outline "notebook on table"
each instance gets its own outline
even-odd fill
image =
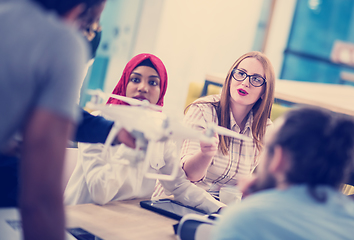
[[[19,211],[17,208],[0,208],[0,239],[13,240],[21,240],[23,239],[22,232],[21,219]],[[78,240],[73,235],[68,232],[66,232],[66,240]]]

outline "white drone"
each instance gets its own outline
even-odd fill
[[[125,158],[130,160],[121,160],[121,164],[128,164],[133,166],[141,162],[144,162],[145,177],[170,181],[174,180],[177,175],[179,165],[179,161],[176,161],[171,174],[169,175],[163,174],[147,173],[149,167],[150,161],[154,156],[154,151],[158,142],[173,139],[181,142],[185,139],[197,140],[207,142],[211,142],[215,133],[244,140],[251,140],[250,138],[215,124],[209,124],[204,134],[185,125],[174,116],[170,116],[162,111],[162,107],[157,105],[151,104],[145,100],[143,101],[118,95],[105,93],[100,90],[89,90],[88,94],[92,95],[91,101],[86,104],[86,107],[92,110],[97,110],[101,112],[103,116],[107,117],[115,122],[105,142],[102,154],[106,154],[120,128],[124,128],[136,138],[136,148]],[[105,105],[104,102],[110,97],[123,101],[131,105]]]

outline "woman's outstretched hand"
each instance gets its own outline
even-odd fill
[[[212,138],[212,143],[200,142],[201,151],[204,156],[213,157],[217,153],[219,141],[219,138],[217,133],[216,132]]]

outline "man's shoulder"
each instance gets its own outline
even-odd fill
[[[275,212],[281,208],[283,204],[286,209],[287,202],[291,201],[292,196],[285,192],[274,189],[270,189],[268,190],[264,190],[260,192],[253,194],[242,200],[241,204],[236,204],[233,206],[234,210],[239,214],[243,214],[251,216],[250,213],[256,213],[253,216],[267,215],[271,212]]]
[[[354,218],[353,220],[352,202],[344,201],[342,194],[334,190],[330,190],[329,201],[325,204],[317,202],[308,193],[306,186],[294,186],[281,190],[274,189],[264,190],[254,194],[244,199],[239,203],[232,205],[225,209],[219,224],[220,231],[216,232],[220,235],[244,236],[244,239],[264,239],[264,236],[272,236],[271,239],[288,239],[287,236],[292,236],[292,239],[334,239],[339,233],[343,236],[351,236],[352,229],[347,226],[353,226]],[[253,226],[258,226],[255,232]],[[342,219],[346,219],[344,225]],[[333,228],[327,232],[332,226]],[[337,230],[333,231],[334,227]]]
[[[260,229],[264,227],[269,220],[269,216],[273,215],[277,208],[276,205],[270,204],[266,199],[263,193],[258,193],[245,198],[241,202],[233,204],[222,210],[220,219],[217,224],[218,226],[215,231],[216,239],[228,239],[234,238],[238,236],[243,239],[260,239],[259,233]],[[257,226],[258,231],[254,231],[254,226]],[[271,197],[268,193],[267,195]]]

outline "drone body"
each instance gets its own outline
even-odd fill
[[[150,103],[146,101],[142,101],[117,95],[103,93],[100,89],[88,92],[92,95],[91,102],[87,103],[86,107],[90,109],[100,111],[103,116],[115,122],[105,144],[102,154],[106,154],[120,128],[124,128],[136,138],[136,144],[135,155],[130,153],[130,155],[125,157],[130,161],[122,161],[122,164],[129,164],[133,167],[144,161],[145,177],[166,180],[172,180],[176,177],[179,165],[179,159],[176,159],[175,165],[170,175],[146,173],[151,160],[154,156],[157,142],[171,139],[177,141],[177,148],[179,149],[181,142],[185,139],[194,139],[206,142],[212,142],[212,138],[215,132],[221,134],[245,140],[251,139],[228,129],[215,125],[210,125],[206,135],[201,132],[184,125],[177,117],[163,112],[161,107]],[[108,97],[112,97],[121,100],[131,105],[103,105],[101,100]]]

